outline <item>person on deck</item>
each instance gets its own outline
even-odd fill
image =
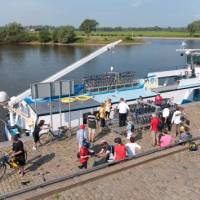
[[[161,106],[163,102],[163,99],[161,95],[159,93],[155,98],[154,102],[156,104],[154,105]]]

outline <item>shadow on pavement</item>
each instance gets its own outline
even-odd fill
[[[50,161],[55,157],[55,153],[50,153],[52,154],[48,154],[46,155],[41,157],[32,163],[32,165],[27,168],[26,167],[26,172],[31,171],[35,171],[41,166],[46,163]]]

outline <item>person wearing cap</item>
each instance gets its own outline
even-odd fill
[[[85,168],[86,169],[87,169],[87,165],[90,153],[89,150],[89,146],[90,146],[88,142],[87,141],[83,141],[79,151],[80,158],[79,159],[81,165],[78,167],[81,169]]]
[[[25,152],[23,142],[20,140],[19,140],[17,135],[13,135],[15,136],[12,136],[11,141],[12,139],[12,151],[11,156],[15,158],[17,165],[19,166],[18,171],[21,176],[25,175],[24,174],[24,167],[26,163],[25,156]]]
[[[87,141],[88,140],[87,135],[85,128],[85,126],[86,125],[82,124],[81,123],[80,128],[77,132],[76,137],[79,149],[79,151],[83,143],[83,141]]]

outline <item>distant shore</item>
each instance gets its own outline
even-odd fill
[[[122,39],[122,42],[118,45],[137,45],[144,44],[146,39],[151,39],[174,40],[200,40],[200,37],[168,37],[164,36],[158,37],[149,37],[147,36],[135,37],[131,40],[127,40],[122,37],[104,37],[98,36],[98,39],[95,39],[97,38],[96,35],[94,39],[92,36],[90,40],[86,40],[81,42],[65,43],[59,43],[49,42],[43,43],[38,41],[24,42],[12,42],[14,43],[8,42],[0,42],[0,45],[12,44],[23,45],[40,45],[59,46],[102,46],[108,44],[117,40]]]

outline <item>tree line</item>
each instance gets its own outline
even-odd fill
[[[0,42],[7,42],[11,43],[15,42],[27,42],[38,41],[42,43],[52,42],[55,43],[72,43],[76,41],[77,40],[77,36],[75,32],[77,30],[72,26],[62,26],[58,27],[48,26],[37,26],[23,27],[20,23],[14,22],[13,22],[1,27],[0,28]],[[89,36],[91,32],[95,30],[98,23],[96,20],[90,19],[85,19],[81,24],[79,28],[79,30],[83,31],[87,36]]]
[[[183,32],[189,32],[190,36],[195,36],[195,33],[200,31],[200,20],[193,21],[186,27],[178,27],[180,28],[173,27],[169,27],[163,28],[158,26],[150,27],[126,27],[128,28],[120,27],[98,27],[99,23],[93,19],[85,19],[77,29],[72,26],[63,26],[57,27],[45,25],[46,26],[23,26],[19,23],[15,22],[10,23],[4,26],[0,27],[0,42],[7,42],[11,43],[16,42],[27,42],[38,41],[42,43],[52,42],[55,43],[72,43],[77,40],[77,36],[76,31],[82,31],[85,35],[89,37],[92,31],[100,32],[102,31],[106,32],[123,31],[160,31]]]

